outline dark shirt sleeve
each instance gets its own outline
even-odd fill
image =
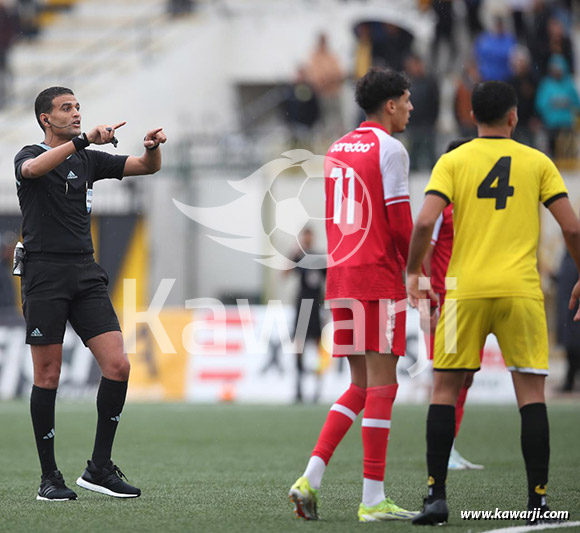
[[[125,163],[128,157],[127,155],[115,155],[100,151],[94,150],[86,150],[92,160],[94,171],[93,183],[94,182],[104,179],[122,179]]]
[[[23,164],[26,160],[35,158],[42,152],[42,148],[33,145],[29,145],[21,149],[15,157],[14,162],[15,172],[15,176],[17,184],[20,185],[22,181],[21,168]]]

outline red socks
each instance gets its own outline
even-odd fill
[[[385,472],[387,447],[390,429],[392,407],[396,396],[398,385],[383,386],[367,388],[364,418],[362,422],[362,435],[364,456],[363,467],[363,478],[378,481],[383,481]]]
[[[360,412],[365,406],[366,390],[351,383],[349,388],[336,402],[331,408],[314,449],[312,455],[319,456],[327,465],[336,448]]]
[[[466,397],[469,389],[466,387],[462,387],[459,394],[456,405],[455,410],[455,437],[457,437],[460,427],[464,413],[464,406],[466,401]]]

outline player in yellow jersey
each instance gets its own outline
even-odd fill
[[[448,203],[454,203],[454,244],[447,277],[452,279],[437,327],[434,358],[434,388],[427,419],[427,459],[429,492],[422,513],[413,519],[413,524],[422,525],[446,522],[448,517],[445,489],[448,459],[454,436],[456,401],[467,371],[478,371],[480,366],[480,351],[489,332],[496,335],[507,367],[511,372],[521,418],[521,442],[528,482],[528,510],[541,508],[540,518],[529,523],[543,521],[542,515],[549,509],[546,503],[549,455],[549,434],[544,392],[545,377],[548,373],[548,348],[546,318],[536,261],[536,253],[540,229],[539,201],[547,207],[560,225],[569,251],[580,270],[580,223],[569,202],[564,182],[553,162],[543,153],[510,139],[517,124],[517,97],[512,87],[502,82],[490,81],[476,85],[472,95],[472,113],[478,128],[478,137],[441,157],[434,168],[426,192],[425,200],[414,226],[407,269],[407,291],[412,307],[428,297],[426,292],[418,289],[422,262],[429,245],[435,221]],[[580,294],[580,282],[572,290],[570,306],[575,306]],[[579,310],[574,320],[580,320]]]

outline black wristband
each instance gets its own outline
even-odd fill
[[[145,148],[149,151],[153,151],[159,148],[159,143],[150,148]]]
[[[91,144],[87,137],[86,133],[82,132],[79,136],[72,139],[72,141],[74,145],[77,152],[87,147]]]

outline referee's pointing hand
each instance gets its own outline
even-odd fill
[[[105,125],[101,125],[97,126],[88,132],[86,135],[89,141],[93,144],[101,145],[105,144],[110,143],[115,135],[115,130],[125,125],[127,121],[124,121],[113,126]]]
[[[144,139],[144,147],[149,150],[152,150],[156,148],[161,144],[165,143],[167,139],[166,135],[162,130],[164,128],[158,128],[148,131]]]

